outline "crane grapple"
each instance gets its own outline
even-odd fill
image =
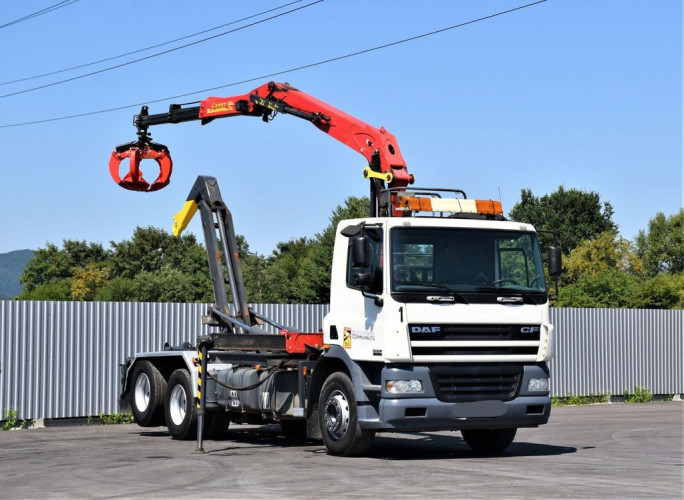
[[[136,142],[124,144],[116,147],[111,156],[109,164],[110,174],[116,183],[126,189],[136,191],[152,192],[163,188],[169,184],[172,171],[172,161],[168,149],[163,145],[151,142],[143,143]],[[144,159],[154,159],[159,167],[159,175],[151,184],[143,178],[143,173],[140,169],[140,162]],[[129,159],[130,171],[121,179],[120,174],[120,163],[127,158]]]

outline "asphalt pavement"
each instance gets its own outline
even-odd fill
[[[0,498],[218,498],[426,498],[611,498],[683,498],[683,437],[684,403],[678,402],[640,404],[612,404],[554,408],[548,425],[519,431],[514,443],[504,453],[483,455],[471,452],[458,432],[377,435],[374,449],[364,458],[331,457],[320,442],[295,442],[279,435],[279,426],[232,426],[227,440],[204,442],[206,454],[194,454],[195,442],[172,440],[164,428],[143,429],[134,424],[63,426],[0,432]]]

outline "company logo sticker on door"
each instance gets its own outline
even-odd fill
[[[343,341],[343,346],[346,350],[351,348],[352,338],[351,328],[346,327],[344,328]]]

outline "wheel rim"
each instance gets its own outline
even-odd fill
[[[325,423],[326,429],[331,438],[338,440],[342,439],[345,435],[349,427],[349,420],[350,416],[348,400],[340,390],[335,390],[329,397],[325,405]]]
[[[136,381],[135,388],[135,403],[136,407],[140,412],[144,412],[148,407],[150,400],[150,382],[148,377],[145,373],[141,373],[138,377]]]
[[[181,425],[185,418],[187,407],[187,402],[184,388],[180,385],[176,385],[171,392],[169,404],[170,414],[171,419],[175,425]]]

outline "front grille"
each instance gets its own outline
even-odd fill
[[[431,324],[416,323],[408,325],[412,353],[415,362],[448,361],[473,361],[471,356],[490,357],[487,361],[494,362],[503,361],[506,357],[516,362],[535,360],[539,349],[541,333],[541,326],[532,324],[505,325],[495,324]]]
[[[483,341],[509,341],[513,340],[536,341],[540,340],[540,325],[501,325],[495,324],[491,325],[473,324],[475,325],[461,324],[454,325],[444,324],[409,324],[410,341],[468,341],[472,340]]]
[[[520,381],[523,373],[523,365],[510,363],[487,363],[485,364],[471,365],[465,364],[449,365],[435,364],[428,367],[437,398],[441,401],[448,402],[466,402],[488,400],[498,400],[505,401],[514,399],[518,393]]]
[[[488,355],[525,355],[536,356],[538,350],[538,346],[495,346],[489,347],[485,345],[473,347],[423,347],[412,344],[412,352],[414,356],[452,356],[475,355],[485,356]]]

